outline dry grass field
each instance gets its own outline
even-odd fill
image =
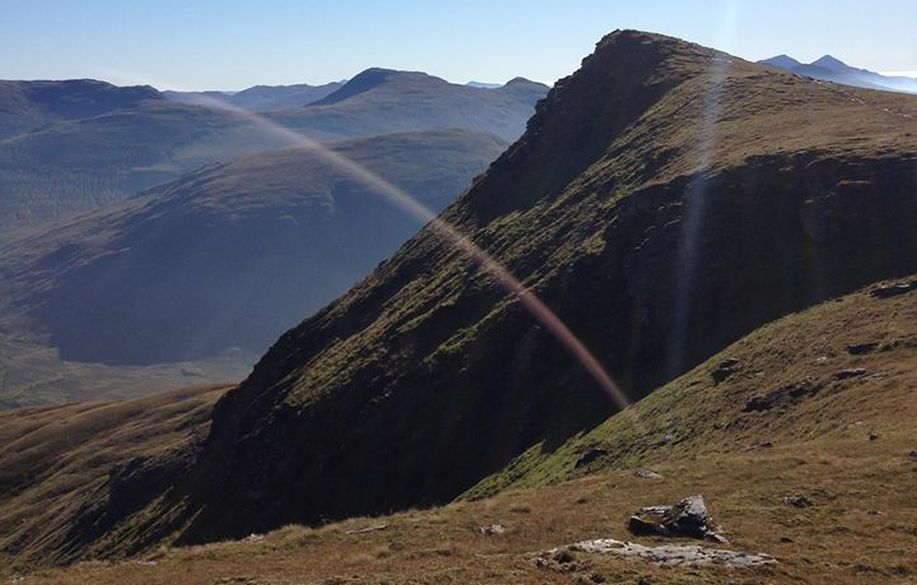
[[[5,576],[19,582],[42,584],[260,584],[607,583],[650,584],[679,583],[818,583],[833,584],[914,583],[917,579],[917,471],[914,390],[917,386],[917,291],[881,299],[873,297],[872,288],[769,324],[600,426],[549,453],[527,453],[500,475],[487,479],[463,499],[440,508],[408,511],[382,517],[353,519],[316,528],[292,526],[244,540],[184,548],[159,547],[127,560],[83,562],[66,568],[17,573],[8,569]],[[661,567],[644,560],[572,551],[562,562],[539,568],[533,560],[538,552],[588,539],[612,538],[659,546],[665,539],[628,535],[626,519],[641,506],[669,504],[692,493],[702,495],[731,544],[708,546],[773,555],[776,565],[745,569],[714,565]],[[802,378],[822,387],[812,394],[771,392]],[[735,371],[717,384],[711,374],[729,359]],[[792,495],[808,497],[812,506],[799,508],[784,500]],[[482,535],[480,528],[498,523],[506,534]],[[638,469],[653,469],[662,479],[646,479],[633,474]],[[599,458],[583,459],[595,448],[605,452]],[[658,441],[659,433],[676,436],[674,440]]]

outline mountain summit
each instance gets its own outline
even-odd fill
[[[847,71],[851,67],[834,57],[826,54],[811,64],[811,65],[841,72]]]

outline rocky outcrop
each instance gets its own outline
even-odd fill
[[[570,545],[564,549],[554,549],[541,553],[535,557],[534,561],[537,566],[548,568],[560,566],[572,562],[573,554],[579,553],[596,554],[611,554],[623,557],[631,557],[643,559],[656,565],[669,567],[684,566],[702,566],[716,564],[734,568],[751,568],[770,565],[776,565],[778,561],[772,556],[761,553],[754,553],[689,545],[671,545],[649,546],[612,539],[594,539],[580,542]]]
[[[671,506],[657,506],[645,507],[628,520],[628,528],[634,535],[652,535],[672,537],[681,536],[711,540],[724,543],[729,541],[713,528],[709,512],[702,496],[696,495],[683,499]]]

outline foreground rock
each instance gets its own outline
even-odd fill
[[[598,554],[613,554],[625,557],[641,558],[660,566],[698,566],[716,564],[737,568],[750,568],[760,566],[777,564],[777,560],[770,555],[704,547],[693,545],[676,545],[646,546],[634,543],[612,539],[597,539],[579,542],[564,548],[550,550],[539,554],[534,561],[538,566],[550,568],[555,564],[561,564],[578,552]]]
[[[723,543],[729,541],[712,528],[712,522],[707,508],[702,496],[697,495],[686,498],[671,506],[655,506],[642,508],[638,513],[629,519],[628,528],[635,535],[682,536],[708,539]]]

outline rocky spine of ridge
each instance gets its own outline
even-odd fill
[[[641,397],[765,322],[870,282],[917,270],[917,140],[883,112],[883,104],[913,109],[913,102],[853,102],[843,91],[771,71],[689,43],[626,30],[607,36],[576,74],[560,82],[541,103],[524,136],[444,215],[500,260],[542,298],[583,341],[634,400]],[[549,449],[606,418],[616,408],[565,349],[485,274],[426,229],[345,296],[283,336],[257,365],[251,377],[217,404],[210,436],[188,482],[155,505],[169,511],[169,527],[145,527],[149,535],[183,527],[179,542],[197,542],[260,531],[291,522],[310,522],[446,502],[539,441]]]

